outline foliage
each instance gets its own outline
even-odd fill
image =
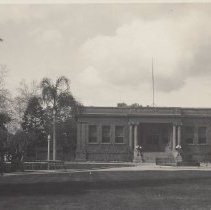
[[[54,84],[49,78],[45,78],[41,81],[41,85],[43,100],[45,104],[45,118],[47,122],[46,125],[48,126],[47,131],[52,134],[53,132],[52,128],[53,128],[52,121],[53,123],[53,110],[55,110],[56,126],[56,135],[57,139],[59,139],[58,143],[64,150],[70,148],[74,149],[76,140],[76,124],[75,120],[76,120],[78,115],[83,111],[83,107],[73,96],[70,91],[69,79],[63,76],[58,78]]]
[[[5,129],[5,124],[9,123],[11,120],[11,119],[7,113],[2,112],[1,114],[0,112],[0,127]]]
[[[133,108],[137,108],[142,107],[142,105],[137,103],[134,103],[130,105],[127,105],[127,104],[123,102],[124,103],[119,103],[118,102],[117,107],[123,108],[124,107]]]
[[[7,129],[6,127],[6,123],[10,122],[10,118],[7,113],[0,113],[0,156],[3,156],[5,153],[7,145],[6,146],[7,142],[7,139],[9,134]]]
[[[138,108],[143,106],[137,103],[134,103],[130,105],[130,107],[134,108]]]
[[[4,65],[0,65],[0,111],[5,111],[7,107],[6,104],[7,106],[8,98],[8,94],[9,94],[7,89],[5,87],[5,81],[7,74],[7,67]]]
[[[7,142],[7,154],[8,158],[11,162],[11,165],[12,171],[21,170],[23,170],[23,162],[25,154],[27,154],[29,145],[30,145],[30,142],[33,138],[31,134],[27,134],[26,132],[20,130],[15,133],[15,134],[11,136]]]
[[[10,150],[11,154],[18,153],[25,153],[27,150],[27,146],[29,145],[30,141],[30,135],[29,135],[23,131],[20,130],[18,131],[9,139],[8,143]]]
[[[23,131],[24,131],[29,134],[33,134],[34,137],[35,135],[36,144],[42,144],[42,142],[46,139],[45,122],[44,115],[44,111],[40,103],[40,99],[34,96],[30,99],[29,100],[26,110],[24,114],[22,125]]]
[[[51,80],[48,78],[44,78],[41,82],[41,86],[43,99],[46,104],[46,106],[49,106],[56,110],[57,110],[58,106],[58,103],[60,96],[61,98],[63,93],[69,92],[69,80],[65,77],[64,76],[57,78],[57,79],[54,85]]]
[[[76,123],[77,117],[83,111],[83,107],[81,103],[77,101],[70,91],[70,81],[64,76],[59,77],[54,83],[48,78],[44,78],[41,82],[41,87],[34,81],[28,85],[23,79],[17,91],[17,95],[13,100],[5,86],[5,81],[7,74],[7,70],[6,66],[0,66],[0,155],[7,155],[10,160],[15,161],[21,161],[25,155],[33,154],[36,152],[36,148],[40,146],[46,146],[47,142],[46,140],[49,133],[52,137],[53,110],[55,110],[56,124],[56,136],[58,140],[58,144],[65,151],[74,150],[76,145]],[[42,92],[42,99],[41,96],[41,90]]]
[[[19,87],[17,89],[17,96],[14,98],[13,103],[14,109],[16,112],[14,113],[16,122],[19,125],[21,125],[23,119],[24,113],[27,107],[28,103],[30,99],[30,98],[35,97],[40,97],[39,88],[39,86],[36,81],[32,81],[31,83],[26,83],[25,79],[24,81],[23,79],[20,83]]]
[[[121,107],[127,107],[127,104],[123,102],[124,103],[119,103],[118,102],[117,107],[123,108]]]

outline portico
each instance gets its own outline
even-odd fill
[[[175,151],[176,145],[181,145],[181,123],[143,123],[145,122],[139,123],[135,123],[131,122],[129,125],[129,141],[130,149],[135,152],[134,153],[134,158],[136,157],[137,153],[136,148],[137,148],[139,144],[142,148],[143,152],[166,152]]]

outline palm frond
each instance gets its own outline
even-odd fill
[[[74,98],[70,92],[61,92],[58,96],[58,105],[60,105],[62,107],[69,107],[67,106],[71,107],[74,103],[75,99]]]
[[[57,78],[55,87],[57,88],[55,89],[59,89],[60,87],[64,87],[65,85],[65,89],[68,90],[69,90],[70,82],[68,78],[64,76],[59,76],[61,77]]]
[[[43,88],[52,86],[52,83],[50,79],[46,77],[44,78],[43,78],[40,84],[41,88],[43,89]]]
[[[50,79],[49,78],[45,78],[41,81],[40,85],[42,90],[42,94],[43,100],[45,103],[48,103],[53,100],[54,96],[54,90],[55,88],[52,83]]]

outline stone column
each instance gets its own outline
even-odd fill
[[[134,134],[133,132],[134,136],[133,134],[134,138],[134,149],[133,147],[134,151],[134,157],[133,161],[136,161],[137,153],[136,149],[138,142],[138,126],[136,123],[134,126]]]
[[[131,124],[129,124],[129,146],[132,150],[133,144],[133,132],[132,134],[133,130],[133,125]]]
[[[172,140],[173,140],[172,145],[172,149],[174,152],[176,145],[176,126],[177,125],[173,124],[173,136]]]
[[[138,144],[138,126],[136,123],[134,126],[134,150]]]
[[[181,125],[178,125],[177,132],[178,141],[178,145],[181,145]]]

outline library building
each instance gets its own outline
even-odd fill
[[[84,112],[79,116],[77,124],[77,142],[76,159],[79,161],[107,161],[136,162],[140,161],[151,162],[155,162],[157,158],[174,157],[175,151],[180,148],[182,158],[191,161],[196,161],[203,162],[211,161],[211,109],[203,108],[160,107],[139,107],[135,108],[129,107],[85,107]]]

